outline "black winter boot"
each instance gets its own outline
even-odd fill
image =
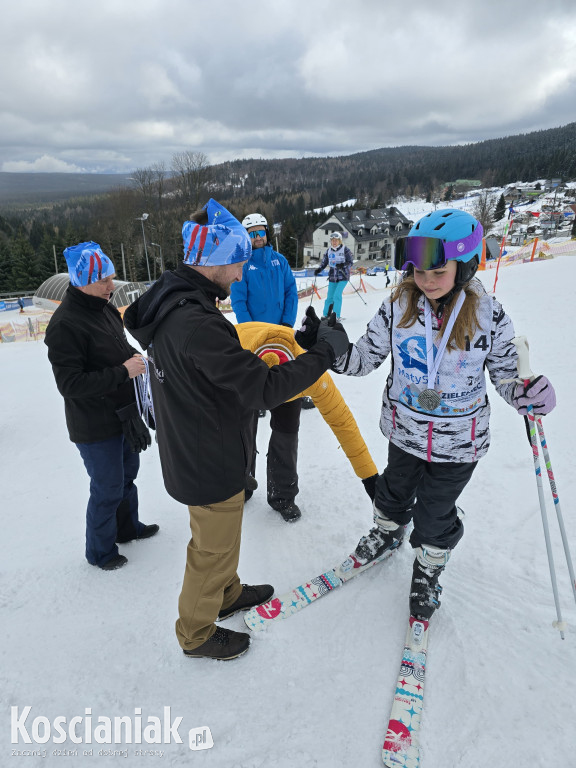
[[[285,522],[295,522],[301,518],[301,511],[297,504],[292,502],[285,506],[279,507],[274,507],[280,514]]]
[[[242,655],[249,649],[250,643],[250,636],[246,633],[237,632],[227,629],[218,626],[215,633],[205,642],[197,648],[190,650],[183,649],[184,655],[191,658],[209,658],[219,660],[230,660],[238,657]]]
[[[103,570],[107,571],[116,570],[126,565],[128,561],[126,557],[120,554],[108,561],[104,565],[98,566]]]
[[[147,525],[143,525],[142,529],[138,532],[136,536],[128,538],[122,538],[118,537],[115,543],[123,544],[128,543],[132,541],[145,539],[150,538],[155,535],[159,532],[159,524],[149,524]]]
[[[243,584],[241,593],[237,600],[230,606],[220,610],[217,620],[221,620],[226,619],[239,612],[248,610],[263,603],[268,602],[274,593],[274,588],[270,585],[266,584],[262,585],[249,585]]]

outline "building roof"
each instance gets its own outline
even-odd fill
[[[63,300],[66,291],[70,283],[70,279],[68,273],[60,273],[49,278],[41,284],[34,294],[34,299],[39,299],[59,303]],[[117,308],[125,307],[134,301],[136,297],[144,293],[147,289],[146,285],[140,282],[134,283],[116,280],[114,280],[114,292],[111,299],[111,303]]]
[[[339,228],[334,225],[334,218],[338,221],[342,228],[351,233],[356,240],[374,238],[370,231],[375,225],[381,234],[387,229],[393,230],[400,223],[404,229],[412,226],[413,222],[403,215],[398,208],[393,207],[372,209],[368,208],[353,210],[333,212],[324,224],[318,226],[318,228],[332,228],[333,232]]]

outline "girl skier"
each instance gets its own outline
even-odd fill
[[[344,289],[350,278],[350,271],[353,264],[353,257],[351,252],[343,243],[342,234],[338,232],[333,232],[330,237],[330,247],[325,253],[319,266],[314,272],[315,276],[319,275],[325,267],[329,265],[329,283],[327,296],[324,307],[323,316],[328,315],[330,305],[333,304],[333,310],[339,320],[341,315],[342,297]]]
[[[555,406],[555,394],[551,383],[541,375],[525,386],[511,381],[517,377],[517,359],[512,322],[496,299],[487,295],[480,281],[474,277],[482,254],[482,226],[473,216],[461,210],[447,209],[424,215],[396,245],[395,268],[406,272],[403,280],[381,306],[362,337],[332,366],[337,372],[360,377],[376,370],[391,353],[391,367],[383,397],[380,428],[389,441],[388,464],[377,480],[373,507],[375,527],[359,541],[354,555],[364,565],[401,541],[407,524],[414,521],[410,542],[415,551],[409,610],[417,620],[428,620],[440,603],[438,579],[464,530],[455,503],[470,479],[478,461],[489,450],[489,407],[484,369],[500,395],[520,413],[525,415],[530,404],[538,415],[548,414]],[[308,315],[304,323],[310,332],[315,320]]]

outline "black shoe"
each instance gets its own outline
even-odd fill
[[[361,538],[356,548],[354,553],[359,562],[364,565],[376,559],[386,551],[394,546],[398,546],[402,540],[406,529],[402,525],[392,531],[385,531],[377,526],[372,528],[368,535]]]
[[[428,621],[436,609],[440,607],[440,596],[442,588],[438,583],[438,579],[445,567],[435,566],[424,567],[416,557],[413,567],[413,574],[410,592],[410,612],[412,616],[421,621]]]
[[[144,525],[136,537],[125,539],[117,539],[115,543],[123,544],[128,543],[135,540],[146,539],[151,537],[155,535],[159,532],[159,525],[155,524],[151,524],[149,525]]]
[[[126,565],[128,561],[126,557],[120,554],[113,558],[103,565],[99,566],[100,569],[108,571],[115,570],[121,568]]]
[[[287,505],[280,508],[275,508],[286,522],[295,522],[301,518],[301,511],[296,503],[292,502]]]
[[[238,657],[242,655],[249,649],[250,643],[250,636],[246,633],[236,632],[225,628],[217,627],[215,633],[205,642],[197,648],[190,650],[183,649],[184,655],[191,658],[209,658],[219,660],[230,660]]]
[[[249,585],[243,584],[241,593],[239,597],[231,606],[221,609],[216,620],[223,620],[228,618],[241,611],[245,611],[269,601],[274,593],[274,588],[270,585],[266,584],[260,585]]]
[[[301,407],[305,410],[309,409],[313,409],[316,407],[311,397],[302,397],[302,403]]]

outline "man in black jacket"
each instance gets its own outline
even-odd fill
[[[242,279],[242,269],[252,250],[246,229],[224,208],[211,199],[204,209],[183,225],[184,263],[173,272],[165,272],[157,283],[129,307],[125,315],[126,327],[147,352],[153,367],[151,378],[160,457],[166,490],[177,500],[189,507],[192,536],[187,551],[187,561],[176,626],[177,638],[186,656],[232,659],[249,650],[249,635],[217,627],[214,622],[269,600],[274,590],[270,585],[242,586],[237,574],[244,496],[252,449],[248,430],[254,410],[273,408],[310,386],[349,347],[345,330],[331,327],[325,320],[318,329],[318,342],[309,352],[288,363],[270,368],[257,356],[241,347],[235,328],[217,308],[216,302],[229,296],[231,283]]]
[[[70,437],[80,452],[90,479],[90,492],[86,520],[86,560],[104,570],[114,570],[126,564],[128,558],[119,554],[117,544],[152,536],[159,531],[159,525],[145,525],[138,520],[138,492],[134,483],[139,469],[139,453],[150,445],[150,435],[139,413],[132,379],[145,371],[145,359],[127,342],[120,314],[109,302],[113,291],[114,265],[95,242],[86,242],[64,250],[71,281],[63,300],[51,319],[45,339],[58,390],[64,399],[66,422]]]

